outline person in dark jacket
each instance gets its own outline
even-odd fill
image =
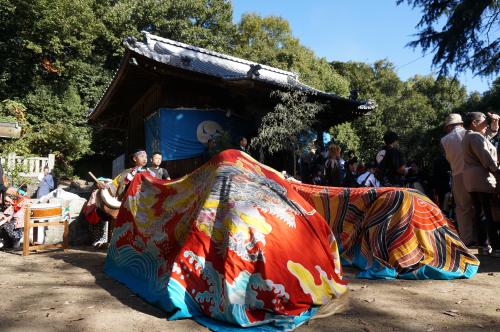
[[[167,169],[160,167],[160,166],[162,162],[162,155],[161,153],[156,151],[157,152],[153,152],[151,159],[151,167],[149,167],[149,171],[150,171],[155,174],[156,178],[160,179],[169,180],[171,179],[167,170]]]
[[[0,186],[1,204],[1,209],[4,210],[5,208],[5,201],[7,188],[4,182],[4,174],[3,167],[0,162]]]
[[[359,187],[359,185],[357,182],[357,173],[356,173],[358,161],[356,157],[352,157],[354,158],[349,159],[346,164],[346,174],[342,184],[345,187],[349,187],[353,188],[355,187]]]
[[[406,169],[405,166],[405,161],[400,151],[397,147],[398,143],[398,135],[392,131],[387,131],[384,135],[385,146],[381,152],[385,151],[379,165],[382,175],[382,185],[386,187],[404,187],[404,177]],[[379,159],[380,151],[377,157]]]
[[[207,145],[206,149],[202,155],[202,163],[206,163],[207,162],[215,155],[219,152],[217,148],[217,143],[215,139],[216,138],[211,138],[207,141]]]
[[[328,148],[328,158],[325,163],[324,170],[324,178],[327,186],[340,187],[344,178],[345,174],[345,163],[341,156],[341,149],[338,145],[332,144]]]
[[[238,150],[242,151],[246,153],[249,153],[248,148],[248,142],[247,138],[242,136],[242,137],[239,138],[239,143]]]

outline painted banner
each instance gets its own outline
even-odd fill
[[[233,116],[228,118],[226,111],[216,110],[178,109],[167,109],[163,108],[145,120],[146,149],[149,156],[155,151],[161,151],[164,160],[175,160],[191,158],[201,155],[205,151],[207,141],[211,138],[215,138],[226,133],[236,142],[238,136],[246,134],[245,123],[240,119]]]

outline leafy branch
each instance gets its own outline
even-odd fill
[[[296,91],[273,91],[271,97],[279,98],[279,102],[274,108],[274,110],[268,113],[262,118],[257,137],[252,140],[252,146],[260,146],[272,154],[279,151],[291,150],[299,141],[298,139],[299,135],[307,131],[311,130],[317,114],[325,107],[318,103],[309,101],[307,96],[304,92]]]

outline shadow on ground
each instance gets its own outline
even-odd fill
[[[52,254],[50,257],[56,260],[61,260],[70,265],[87,270],[91,274],[94,276],[96,284],[108,292],[112,296],[118,300],[124,305],[141,312],[158,318],[165,318],[166,320],[167,315],[164,311],[149,304],[137,296],[124,285],[107,276],[103,271],[105,256],[106,258],[106,252],[89,246],[90,247],[78,247],[79,251],[77,254],[60,252]]]

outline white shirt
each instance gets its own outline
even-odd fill
[[[373,187],[377,188],[380,187],[380,183],[376,178],[374,174],[368,171],[366,171],[358,177],[356,181],[360,185],[364,187]]]

